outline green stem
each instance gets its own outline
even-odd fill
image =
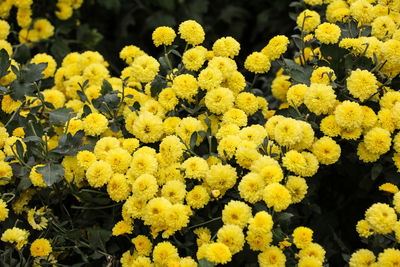
[[[6,128],[11,121],[13,121],[13,120],[16,115],[17,114],[18,114],[21,109],[25,104],[25,100],[19,107],[19,108],[15,111],[7,122],[4,126]]]
[[[214,218],[208,221],[195,225],[189,227],[188,229],[190,229],[197,228],[197,227],[205,225],[214,221],[216,221],[222,219],[222,215],[221,217]]]
[[[91,210],[97,210],[109,208],[117,206],[122,205],[121,203],[115,203],[117,204],[105,205],[107,206],[91,207],[78,206],[72,205],[71,207],[72,209],[76,209]]]
[[[164,49],[164,55],[168,65],[171,71],[173,70],[171,63],[168,57],[167,50],[166,52],[166,47],[167,46],[163,45]]]
[[[254,86],[258,77],[258,73],[255,73],[252,83],[250,85],[248,90],[250,91]]]

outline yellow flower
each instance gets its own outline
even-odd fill
[[[196,71],[200,69],[203,65],[206,60],[207,54],[207,49],[202,46],[196,46],[196,47],[189,49],[183,54],[182,58],[182,62],[185,66],[185,68],[189,70]],[[200,78],[199,81],[200,83]]]
[[[215,41],[212,48],[213,51],[215,56],[220,57],[218,56],[233,58],[233,57],[238,55],[239,53],[240,48],[240,44],[233,38],[229,36],[227,37],[223,37]]]
[[[170,27],[162,26],[155,29],[152,34],[152,38],[155,46],[157,47],[161,45],[165,45],[167,46],[171,45],[174,40],[176,36],[176,34],[174,30]]]
[[[131,187],[132,192],[135,196],[144,200],[148,200],[152,198],[156,193],[158,190],[158,186],[156,178],[150,174],[141,174],[132,184],[132,189]]]
[[[386,183],[382,184],[379,188],[380,191],[383,191],[389,193],[395,194],[400,191],[399,190],[397,186],[393,184],[389,183]]]
[[[139,56],[134,60],[132,65],[133,75],[138,81],[144,83],[148,83],[152,81],[158,73],[160,65],[157,60],[150,56],[146,55],[143,55]]]
[[[268,248],[270,244],[272,241],[272,232],[268,231],[261,230],[258,228],[256,229],[250,229],[247,232],[246,240],[251,250],[256,251],[263,251],[267,248]]]
[[[158,117],[147,111],[144,111],[137,117],[133,126],[132,131],[136,138],[145,143],[152,143],[156,142],[160,140],[163,134],[162,120]]]
[[[303,134],[302,129],[300,125],[297,121],[297,120],[290,118],[283,118],[275,127],[275,134],[274,132],[275,140],[282,146],[292,146],[301,141]]]
[[[222,124],[228,125],[235,124],[240,127],[246,126],[247,124],[247,116],[245,112],[240,109],[235,108],[231,108],[223,114],[222,120]]]
[[[310,111],[318,115],[323,114],[327,114],[334,106],[336,102],[336,96],[334,91],[331,86],[322,84],[312,84],[306,92],[304,99],[304,103]]]
[[[371,34],[381,40],[385,40],[391,38],[391,37],[394,33],[396,29],[397,28],[395,23],[391,17],[389,16],[380,16],[374,20],[371,25],[372,29]]]
[[[169,261],[178,260],[179,258],[178,252],[177,248],[173,246],[170,242],[165,241],[159,243],[154,247],[153,254],[153,260],[155,264],[161,266],[165,266]]]
[[[367,238],[373,234],[373,232],[370,227],[367,221],[365,220],[359,220],[356,226],[356,230],[360,236],[361,237]]]
[[[364,136],[364,143],[367,150],[373,153],[379,154],[383,154],[389,151],[390,150],[391,142],[392,141],[390,133],[388,130],[377,127],[376,127],[368,131]]]
[[[232,59],[224,57],[213,57],[208,63],[208,67],[212,68],[216,68],[219,69],[224,79],[228,79],[231,76],[235,74],[237,70],[237,66],[236,62]]]
[[[305,95],[308,88],[308,86],[304,84],[297,84],[290,87],[289,88],[286,95],[286,100],[289,104],[291,106],[296,105],[294,106],[299,107],[302,103],[303,105]],[[315,70],[313,73],[314,74]]]
[[[322,164],[329,165],[334,163],[337,162],[341,154],[341,148],[332,138],[325,136],[315,142],[312,147],[312,153],[317,157],[318,161]]]
[[[378,160],[382,154],[371,152],[365,147],[365,143],[364,142],[360,142],[358,145],[357,150],[357,154],[360,160],[366,163],[370,162],[374,162]]]
[[[108,126],[108,122],[107,118],[103,115],[99,113],[91,113],[83,119],[83,128],[86,134],[90,135],[95,136],[99,135],[106,131]]]
[[[283,158],[282,159],[282,163],[285,168],[294,173],[297,174],[303,173],[306,167],[307,167],[307,163],[305,158],[302,154],[295,150],[291,150],[287,152],[286,152]]]
[[[315,243],[311,243],[306,247],[300,250],[299,255],[300,258],[304,258],[308,256],[314,257],[318,259],[320,262],[324,262],[325,254],[326,253],[325,251],[319,244]]]
[[[4,95],[2,100],[1,103],[1,108],[5,113],[10,114],[17,110],[22,104],[21,101],[18,100],[16,101],[11,98],[10,95]]]
[[[26,230],[15,227],[8,229],[4,231],[1,237],[1,241],[6,242],[8,242],[12,244],[15,244],[17,249],[20,250],[28,243],[28,240],[29,232]]]
[[[223,226],[218,230],[217,235],[217,242],[224,244],[228,247],[232,255],[236,254],[242,250],[245,242],[244,237],[243,231],[240,227],[236,225],[229,224]]]
[[[332,82],[336,80],[336,76],[334,72],[331,68],[322,66],[324,67],[319,67],[313,71],[311,76],[310,81],[312,83],[319,83],[328,85]]]
[[[386,249],[378,255],[378,262],[377,260],[378,266],[396,266],[400,261],[400,250],[393,248],[388,248]]]
[[[307,193],[308,187],[306,182],[303,178],[296,176],[288,176],[288,178],[285,187],[289,190],[291,197],[292,204],[293,203],[298,203],[302,201]]]
[[[178,180],[173,180],[171,181],[167,181],[164,185],[161,190],[161,196],[167,199],[173,204],[180,203],[182,204],[186,194],[186,185],[182,182]]]
[[[399,214],[400,212],[400,193],[396,193],[393,198],[393,204],[395,209]]]
[[[126,200],[131,192],[127,179],[125,175],[119,173],[115,173],[111,178],[107,185],[107,192],[112,200],[118,202],[125,200]]]
[[[397,220],[397,216],[395,210],[386,204],[380,203],[374,203],[365,213],[365,217],[372,230],[380,234],[387,234],[392,232],[394,226]]]
[[[339,40],[341,33],[339,26],[329,23],[323,23],[319,25],[315,31],[315,36],[321,43],[328,44],[336,44]]]
[[[54,107],[56,109],[61,108],[64,106],[65,102],[65,95],[61,91],[53,89],[47,89],[42,92],[45,101],[51,103]]]
[[[268,42],[268,43],[261,51],[261,53],[265,54],[270,61],[277,59],[283,54],[287,51],[287,46],[288,46],[290,42],[288,38],[286,36],[282,35],[278,35],[274,37]]]
[[[228,110],[233,107],[234,98],[233,93],[227,88],[223,87],[219,87],[217,88],[212,90],[208,92],[207,93],[205,97],[205,104],[206,106],[210,111],[211,112],[215,114],[220,114],[224,113]]]
[[[112,230],[112,235],[117,236],[125,234],[131,234],[133,230],[133,225],[131,221],[127,221],[123,220],[115,224],[115,225]]]
[[[8,210],[7,205],[5,201],[1,199],[0,200],[0,222],[5,220],[8,218],[9,208]]]
[[[301,258],[300,259],[298,263],[298,267],[319,267],[323,266],[323,263],[318,259],[314,257],[308,256]]]
[[[299,27],[303,30],[308,33],[313,31],[320,23],[320,16],[317,12],[307,9],[306,9],[298,15],[296,22]]]
[[[47,256],[52,252],[52,248],[50,243],[47,239],[43,238],[39,238],[41,239],[37,239],[33,242],[32,243],[30,248],[30,252],[33,257],[40,257]]]
[[[264,181],[260,175],[254,172],[250,172],[244,176],[241,180],[238,187],[240,195],[244,200],[248,202],[253,204],[261,200],[262,200],[263,193],[263,189],[265,185]]]
[[[137,236],[131,240],[135,247],[137,251],[140,255],[149,256],[152,250],[152,244],[148,237],[147,237],[143,235],[139,235]]]
[[[372,73],[367,70],[362,70],[358,69],[351,72],[350,76],[347,79],[347,87],[351,95],[358,98],[362,101],[369,99],[372,95],[376,93],[378,88],[378,83],[376,77]]]
[[[229,249],[229,247],[222,243],[218,242],[217,243],[213,243],[209,245],[208,245],[206,253],[206,258],[210,261],[216,264],[225,264],[231,261],[232,255]]]
[[[203,89],[209,91],[220,86],[222,82],[223,78],[222,72],[217,68],[213,67],[207,67],[200,72],[197,79],[198,79],[198,86]]]
[[[350,13],[352,17],[356,20],[362,25],[367,25],[373,20],[375,16],[372,4],[370,4],[368,0],[358,0],[354,2],[353,2],[350,7]]]
[[[56,12],[55,10],[55,15],[56,15],[58,19],[62,20],[66,20],[71,17],[73,13],[73,9],[72,6],[67,3],[63,2],[57,2],[56,7],[57,5],[58,10]]]
[[[346,1],[340,0],[338,1],[334,1],[329,4],[326,9],[326,16],[328,21],[332,23],[339,22],[346,22],[347,19],[350,15],[350,11],[349,6]]]
[[[335,137],[339,135],[340,134],[342,129],[341,128],[337,122],[334,115],[329,115],[327,116],[321,120],[320,126],[320,130],[326,135],[331,137]]]
[[[223,210],[222,213],[222,221],[226,224],[232,224],[237,225],[242,228],[246,226],[248,222],[251,217],[251,207],[244,203],[244,202],[233,200],[232,200],[227,204],[225,205]]]
[[[53,57],[49,55],[42,53],[41,54],[37,54],[32,58],[30,62],[35,64],[46,63],[47,63],[47,65],[45,69],[44,69],[42,73],[44,74],[43,79],[50,78],[48,77],[53,77],[57,66],[57,64]]]
[[[127,64],[131,65],[136,58],[145,54],[141,49],[133,45],[128,45],[130,46],[126,46],[121,50],[119,55],[121,59],[123,59]]]
[[[245,65],[244,65],[246,69],[254,73],[266,73],[270,70],[271,64],[269,58],[264,54],[260,52],[254,52],[251,54],[246,58]]]
[[[367,249],[360,249],[358,250],[352,254],[349,263],[350,267],[367,267],[372,265],[376,260],[376,258],[373,252]]]
[[[176,77],[175,77],[173,81],[172,88],[175,92],[178,97],[184,99],[189,100],[198,93],[198,85],[197,81],[195,77],[189,74],[182,74]]]
[[[41,209],[36,210],[36,208],[30,209],[27,213],[27,220],[33,229],[38,230],[42,230],[47,228],[48,223],[48,219],[44,216],[45,214],[45,208],[43,207],[39,208]]]
[[[269,208],[273,207],[275,212],[279,212],[286,209],[292,202],[290,193],[288,189],[282,185],[278,183],[271,183],[265,187],[263,194],[263,199]]]
[[[100,160],[101,161],[96,161],[92,163],[89,167],[86,172],[86,177],[89,184],[90,185],[95,188],[99,188],[109,182],[113,173],[111,166],[107,162]]]
[[[93,152],[87,151],[88,150],[84,150],[79,152],[78,151],[77,158],[79,166],[86,170],[87,170],[92,163],[96,161],[96,157]]]
[[[220,163],[210,167],[210,170],[206,176],[204,180],[207,185],[213,189],[223,190],[227,190],[231,188],[235,185],[237,178],[237,176],[236,169],[230,165],[224,165]]]
[[[364,115],[361,107],[358,103],[346,100],[338,105],[334,111],[335,119],[338,125],[342,128],[348,129],[349,130],[353,130],[359,128],[360,128],[361,124],[362,124]]]
[[[305,248],[312,242],[313,238],[312,239],[313,232],[310,228],[304,227],[297,227],[293,232],[293,242],[296,246],[296,247],[300,249]]]
[[[40,165],[35,165],[31,170],[29,177],[31,181],[34,186],[42,187],[46,187],[47,186],[44,182],[42,173],[37,172],[37,168],[40,167],[44,167],[44,165],[42,164]]]
[[[202,208],[209,202],[210,198],[209,194],[204,186],[198,185],[192,189],[192,190],[187,193],[186,198],[186,202],[191,208],[198,209]]]
[[[2,40],[6,40],[9,33],[10,27],[10,26],[7,21],[4,20],[0,20],[0,39]]]
[[[0,162],[0,177],[10,179],[8,180],[0,180],[0,185],[3,185],[8,184],[11,179],[13,175],[12,169],[8,162],[4,162],[2,159]]]
[[[208,163],[202,158],[195,156],[197,157],[191,157],[186,160],[181,164],[182,168],[185,172],[186,177],[200,180],[204,178],[205,178],[208,173],[209,169]]]
[[[253,115],[258,109],[258,104],[256,98],[257,97],[252,94],[247,92],[243,92],[239,94],[238,94],[236,98],[235,103],[237,108],[242,110],[248,115]]]
[[[205,38],[205,34],[203,29],[202,26],[195,21],[193,20],[186,20],[179,25],[179,31],[178,31],[182,39],[184,39],[187,43],[192,45],[195,46],[202,43],[203,42]]]
[[[287,94],[288,90],[291,85],[291,84],[290,80],[289,82],[290,76],[282,75],[278,75],[273,81],[271,87],[272,95],[276,98],[284,102],[287,98]]]
[[[36,30],[37,33],[40,39],[46,39],[54,35],[54,26],[46,19],[39,19],[35,21],[33,25],[33,29]]]
[[[263,252],[258,255],[258,262],[260,266],[261,267],[275,266],[278,267],[284,267],[286,262],[286,257],[282,251],[277,247],[273,246],[269,246],[271,247],[266,248]]]

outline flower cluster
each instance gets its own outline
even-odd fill
[[[0,140],[0,221],[4,227],[1,239],[10,255],[27,255],[34,265],[63,263],[72,265],[77,258],[84,261],[103,259],[111,265],[118,259],[123,266],[197,266],[201,264],[258,264],[262,266],[323,266],[327,261],[318,233],[301,220],[300,206],[308,194],[312,179],[318,172],[339,162],[350,153],[362,164],[375,163],[375,170],[387,163],[400,173],[400,92],[390,86],[400,72],[399,46],[400,1],[382,1],[372,5],[368,0],[347,1],[303,1],[311,7],[297,16],[299,35],[295,35],[293,44],[284,34],[271,38],[261,50],[250,53],[241,67],[237,58],[241,51],[240,43],[230,36],[220,38],[210,47],[203,46],[206,31],[194,20],[183,21],[176,29],[165,26],[155,28],[151,39],[162,55],[158,60],[135,45],[124,46],[119,55],[126,65],[119,75],[112,72],[101,54],[95,51],[71,52],[58,64],[50,54],[38,53],[23,65],[12,58],[12,46],[5,41],[0,52],[1,111]],[[400,194],[394,184],[384,184],[380,189],[394,194],[392,207],[383,203],[372,204],[356,227],[360,237],[389,236],[398,244],[400,238],[400,226],[397,215],[400,211]],[[400,262],[399,249],[387,248],[376,257],[372,251],[361,248],[350,257],[349,266],[390,266]],[[53,26],[44,20],[21,22],[31,16],[20,15],[17,19],[24,32],[47,38],[53,34]],[[56,16],[62,20],[68,19],[83,1],[58,1]],[[279,68],[269,88],[272,96],[259,89],[259,77]],[[21,12],[29,12],[30,1],[11,1]],[[291,45],[296,52],[292,59],[285,58]],[[317,11],[321,6],[326,10],[326,23]],[[178,49],[178,42],[184,43],[184,49]],[[6,33],[8,23],[0,26]],[[246,77],[254,78],[248,83]]]

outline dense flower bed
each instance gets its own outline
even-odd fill
[[[177,29],[164,26],[155,29],[151,38],[162,54],[158,59],[146,53],[145,49],[132,45],[122,48],[119,57],[127,63],[119,76],[113,75],[102,55],[96,51],[70,52],[59,65],[50,53],[37,53],[25,65],[13,58],[13,52],[22,46],[40,46],[40,40],[51,37],[56,30],[47,19],[30,19],[31,1],[6,0],[0,4],[1,17],[7,19],[9,12],[17,12],[17,25],[0,20],[1,125],[0,130],[0,218],[1,234],[0,259],[6,266],[25,265],[46,266],[59,264],[81,266],[97,263],[127,266],[211,266],[222,264],[237,266],[322,266],[329,262],[330,248],[321,246],[315,239],[322,240],[311,228],[303,208],[318,212],[318,203],[312,204],[308,194],[319,171],[344,161],[352,161],[371,169],[371,180],[383,175],[393,178],[393,183],[382,182],[379,191],[389,197],[386,202],[379,200],[367,209],[356,225],[349,225],[363,240],[365,247],[342,252],[343,258],[351,266],[396,266],[400,264],[400,220],[400,193],[397,186],[400,182],[400,94],[397,81],[400,70],[400,1],[327,1],[309,0],[292,5],[307,6],[297,17],[297,33],[290,38],[279,34],[267,42],[265,47],[248,55],[244,63],[236,61],[241,45],[232,37],[221,37],[209,48],[201,46],[206,37],[202,26],[194,20],[183,21]],[[59,20],[68,19],[83,1],[59,1],[55,13]],[[14,31],[19,26],[19,45],[7,41],[10,30]],[[260,86],[271,73],[275,77],[270,87]],[[292,58],[288,49],[291,44],[295,52]]]

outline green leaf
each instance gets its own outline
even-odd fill
[[[118,12],[120,8],[121,4],[120,5],[120,0],[97,0],[99,3],[101,5],[107,9],[111,10],[115,10],[113,11]]]
[[[203,258],[199,260],[199,262],[198,266],[201,267],[213,267],[214,265],[213,263],[209,261],[205,258]]]
[[[24,99],[25,96],[32,96],[33,92],[35,89],[32,83],[22,83],[18,80],[13,81],[10,86],[11,91],[11,95],[14,100],[20,100]]]
[[[88,48],[92,48],[104,37],[95,29],[90,29],[89,25],[87,24],[83,24],[78,27],[77,34],[77,39],[81,42]]]
[[[165,9],[169,11],[174,11],[175,7],[175,0],[159,0],[157,1],[160,6]]]
[[[22,144],[20,140],[18,140],[15,142],[16,152],[17,154],[21,159],[24,158],[24,149]]]
[[[52,54],[55,58],[57,62],[61,62],[64,57],[70,52],[70,48],[69,48],[67,43],[62,39],[61,38],[57,38],[52,45],[50,49],[50,50]]]
[[[32,185],[32,183],[30,179],[28,174],[26,175],[24,175],[21,179],[17,187],[17,191],[19,192],[28,188]]]
[[[382,164],[379,163],[375,163],[372,168],[371,171],[371,178],[372,180],[376,180],[381,173],[382,173],[383,169],[383,168]]]
[[[38,173],[42,173],[44,182],[47,186],[50,186],[57,182],[61,180],[65,173],[62,165],[57,163],[56,163],[51,162],[46,164],[46,165],[42,167],[38,167],[37,170]]]
[[[36,136],[28,136],[24,138],[23,137],[23,141],[26,143],[27,142],[38,142],[43,143],[43,141],[40,137]]]
[[[198,135],[197,137],[197,132],[193,132],[192,136],[191,134],[190,143],[190,148],[193,150],[194,149],[196,145],[197,139]]]
[[[1,49],[0,52],[0,78],[8,74],[8,68],[10,67],[11,61],[9,56],[6,50],[5,49]]]
[[[96,228],[92,227],[94,228],[89,228],[87,229],[89,236],[89,242],[93,250],[94,249],[100,248],[104,250],[105,250],[105,243],[110,239],[111,235],[111,231],[100,228]]]
[[[102,84],[100,93],[104,96],[105,95],[113,90],[112,87],[112,86],[105,78],[103,81],[103,84]]]
[[[50,123],[55,124],[60,124],[58,123],[64,124],[71,118],[69,117],[73,117],[75,114],[72,108],[68,108],[65,107],[49,112],[49,119]]]
[[[161,91],[164,85],[162,80],[158,77],[157,77],[152,81],[150,90],[151,92],[151,96],[154,97],[158,95]]]
[[[40,63],[38,64],[29,64],[26,69],[21,70],[21,78],[24,82],[29,83],[37,81],[43,78],[44,74],[42,73],[47,67],[47,63]]]
[[[30,59],[32,58],[30,50],[25,44],[23,44],[14,50],[13,57],[17,62],[21,63],[25,63]]]

